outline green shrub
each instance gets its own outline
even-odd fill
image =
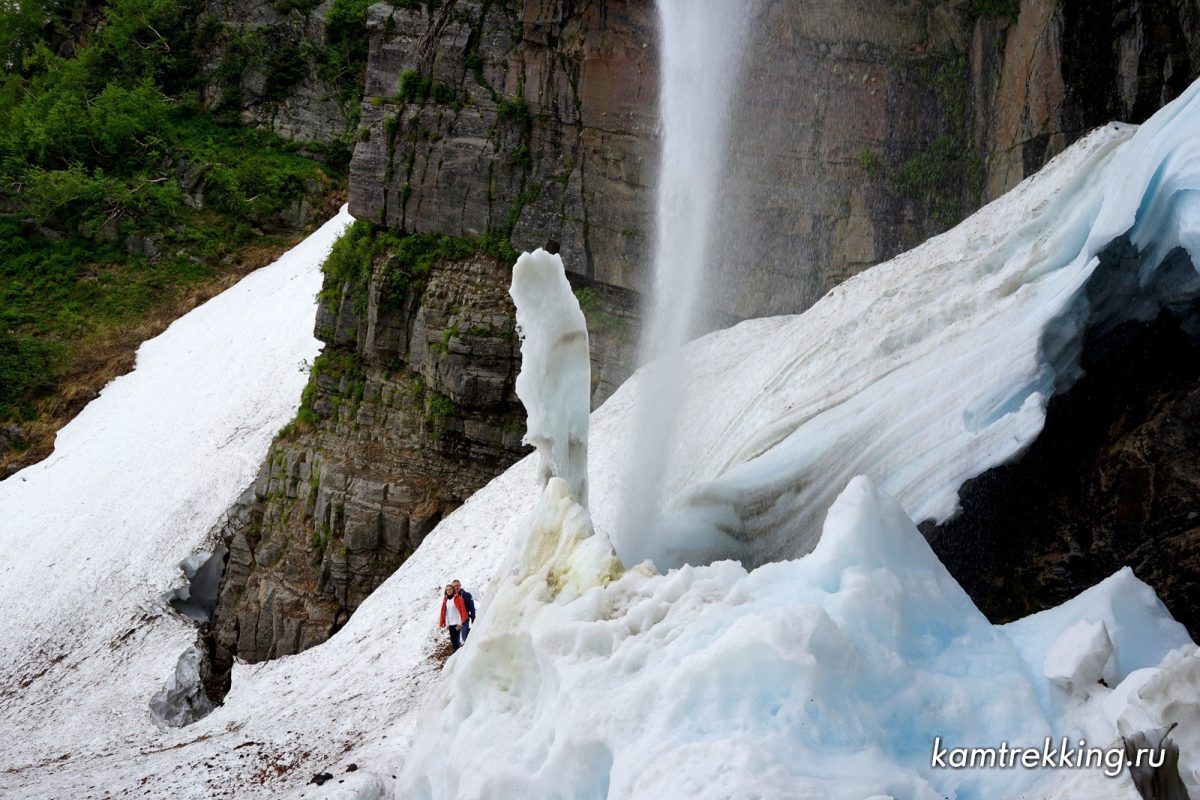
[[[265,72],[266,98],[277,102],[284,100],[291,88],[303,78],[308,68],[307,61],[300,47],[291,45],[271,49],[266,59]]]
[[[447,420],[460,416],[460,409],[452,399],[433,390],[428,390],[425,397],[425,411],[428,418],[434,425],[440,428]]]
[[[242,74],[253,65],[263,68],[270,96],[279,100],[307,68],[308,45],[268,48],[257,31],[226,27],[205,9],[204,0],[108,0],[103,6],[103,22],[80,39],[75,5],[40,0],[0,6],[0,204],[6,212],[0,219],[0,420],[25,414],[85,357],[92,344],[143,320],[148,313],[173,301],[180,292],[212,278],[245,244],[311,188],[327,181],[324,168],[272,133],[225,124],[202,108],[201,93],[211,80],[225,89],[223,112],[235,120],[240,114]],[[336,58],[357,53],[365,64],[365,0],[337,0],[329,11]],[[219,66],[206,74],[203,63],[214,40],[226,44]],[[348,162],[346,143],[326,149],[326,156]],[[60,43],[70,39],[81,43],[67,56]],[[314,0],[292,0],[293,9],[311,8]],[[126,243],[136,234],[143,241],[131,249]]]
[[[397,99],[406,103],[423,104],[431,100],[435,103],[461,108],[463,103],[462,99],[457,91],[453,87],[435,81],[414,70],[409,70],[402,73],[398,81]]]
[[[20,400],[34,397],[50,387],[62,361],[62,350],[60,345],[46,340],[0,334],[0,419],[26,416],[26,409],[20,405]]]
[[[355,113],[361,100],[368,50],[366,27],[367,0],[335,0],[326,13],[326,47],[317,60],[317,75],[336,87],[343,107]]]
[[[497,104],[497,117],[501,122],[511,124],[520,128],[527,128],[531,122],[531,118],[527,105],[522,97],[513,97],[509,98],[501,98]]]
[[[365,307],[367,284],[370,276],[372,259],[376,251],[373,226],[367,222],[359,220],[350,225],[333,246],[323,265],[324,280],[321,295],[324,300],[337,300],[345,286],[349,286],[359,300],[360,309]]]

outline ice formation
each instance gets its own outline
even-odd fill
[[[1102,680],[1103,673],[1113,653],[1113,644],[1104,623],[1082,620],[1059,635],[1045,659],[1043,673],[1046,678],[1059,683],[1069,691],[1096,685]]]
[[[1195,86],[1140,128],[1108,125],[1067,150],[1044,170],[943,236],[849,281],[801,316],[751,321],[688,345],[689,383],[668,479],[678,533],[716,531],[696,547],[677,537],[664,560],[739,542],[778,523],[781,536],[755,538],[756,561],[813,547],[806,557],[747,568],[725,560],[656,574],[644,567],[622,571],[606,549],[605,532],[615,532],[622,467],[638,443],[629,430],[642,379],[636,376],[590,418],[587,510],[563,479],[539,485],[536,455],[498,477],[447,518],[330,642],[266,665],[236,665],[227,703],[187,728],[159,731],[145,706],[174,671],[191,629],[152,606],[219,512],[209,481],[234,493],[248,480],[284,405],[245,448],[238,427],[257,415],[262,396],[235,386],[228,411],[186,427],[207,403],[143,401],[150,418],[104,447],[107,428],[124,422],[118,381],[78,418],[61,455],[0,485],[6,555],[0,598],[16,627],[5,632],[0,679],[0,794],[33,798],[99,794],[208,798],[235,785],[244,797],[304,797],[314,771],[334,772],[326,797],[606,796],[861,797],[1137,797],[1127,774],[1109,780],[1096,771],[932,770],[929,736],[960,746],[1040,745],[1043,735],[1085,736],[1095,747],[1174,722],[1188,789],[1200,794],[1200,653],[1147,587],[1125,570],[1059,607],[1006,626],[989,626],[924,546],[911,520],[951,513],[960,483],[1020,451],[1040,430],[1046,396],[1070,381],[1079,329],[1188,296],[1192,288],[1177,243],[1197,255],[1200,90]],[[201,326],[221,333],[262,313],[279,313],[272,326],[227,345],[181,345],[180,375],[264,342],[312,306],[309,291],[272,304],[230,301]],[[469,586],[487,587],[471,642],[437,673],[435,602],[448,565]],[[1081,623],[1102,623],[1114,649],[1090,687],[1046,679],[1046,661],[1084,663],[1099,651],[1075,652],[1064,634]],[[1122,236],[1142,251],[1133,275],[1101,271],[1103,247]],[[168,422],[192,438],[185,452],[157,454],[175,436]],[[529,543],[518,571],[503,569],[505,553]],[[291,357],[250,351],[259,371]],[[241,457],[221,463],[214,454],[230,436]],[[639,542],[616,540],[627,565]],[[192,461],[197,442],[212,461]]]
[[[516,380],[516,392],[527,410],[527,431],[524,442],[536,446],[540,459],[543,484],[553,476],[563,477],[579,504],[587,507],[587,448],[591,385],[588,335],[584,316],[566,278],[561,258],[538,248],[534,253],[522,253],[514,267],[510,293],[516,306],[517,325],[522,339],[522,368]]]
[[[851,476],[867,473],[916,519],[944,520],[955,511],[961,482],[1015,456],[1041,432],[1047,399],[1075,378],[1080,337],[1086,327],[1151,314],[1163,303],[1192,301],[1200,291],[1193,264],[1200,263],[1200,135],[1200,82],[1139,128],[1113,124],[1097,130],[1056,158],[1047,168],[953,229],[840,285],[802,316],[749,321],[688,350],[690,382],[667,477],[668,512],[666,546],[645,551],[640,533],[624,530],[600,508],[594,509],[599,528],[616,529],[613,539],[624,561],[652,557],[661,568],[725,555],[757,563],[799,555],[814,546],[824,511]],[[1141,252],[1140,262],[1121,271],[1099,269],[1106,246],[1124,236]],[[608,401],[614,406],[632,405],[642,383],[634,382]],[[597,474],[597,491],[609,491]]]
[[[942,566],[901,507],[861,476],[852,481],[829,511],[817,549],[802,559],[765,565],[751,572],[731,562],[677,569],[662,577],[642,569],[623,573],[596,568],[595,554],[564,543],[586,543],[579,514],[563,491],[548,490],[533,524],[534,536],[558,542],[552,568],[510,583],[506,578],[471,646],[456,655],[418,723],[419,731],[394,796],[398,798],[505,797],[585,798],[632,797],[959,798],[995,798],[1013,795],[1050,775],[1034,770],[951,770],[930,766],[934,738],[958,747],[998,746],[1002,742],[1040,747],[1048,737],[1078,736],[1085,707],[1056,701],[1026,664],[1045,637],[1055,639],[1054,657],[1070,662],[1095,658],[1091,641],[1071,647],[1075,629],[1105,605],[1138,607],[1147,588],[1129,576],[1091,598],[1026,623],[1017,641],[987,621]],[[1136,612],[1151,632],[1119,625],[1111,648],[1141,659],[1189,642],[1161,605]],[[1088,731],[1102,748],[1114,743],[1113,725]],[[1191,698],[1192,727],[1199,724],[1200,704]],[[445,759],[443,753],[472,753],[472,759]]]
[[[664,577],[629,571],[612,582],[554,598],[547,590],[499,594],[478,641],[448,664],[446,679],[424,713],[419,734],[400,780],[396,797],[693,797],[812,796],[821,786],[837,789],[833,796],[860,797],[884,791],[903,797],[942,797],[910,767],[925,760],[934,734],[959,741],[1039,740],[1050,732],[1016,650],[975,610],[895,503],[858,478],[831,509],[823,540],[809,558],[767,566],[750,573],[732,562],[679,570]],[[476,757],[461,764],[438,757],[444,752],[470,752]],[[841,757],[815,758],[820,752],[839,752]]]

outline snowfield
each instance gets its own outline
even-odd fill
[[[1021,452],[1041,431],[1047,397],[1071,384],[1082,327],[1145,314],[1195,292],[1197,276],[1171,249],[1181,245],[1200,264],[1200,88],[1199,83],[1139,128],[1110,125],[1087,136],[1034,176],[945,235],[843,284],[803,315],[747,322],[689,345],[687,398],[666,483],[673,513],[659,531],[621,531],[615,525],[640,383],[637,375],[591,416],[586,510],[560,475],[543,488],[535,455],[512,467],[451,514],[331,641],[297,656],[235,669],[226,705],[186,729],[158,729],[147,709],[194,635],[158,598],[179,581],[178,561],[202,548],[224,505],[250,480],[272,434],[293,410],[303,380],[294,363],[311,355],[312,298],[319,280],[312,257],[329,242],[307,243],[308,262],[258,272],[143,347],[136,372],[115,382],[60,435],[55,456],[0,485],[1,599],[10,621],[0,640],[0,795],[16,797],[655,798],[1137,798],[1128,774],[1107,778],[1100,770],[940,769],[929,764],[934,736],[956,747],[1041,746],[1045,737],[1083,738],[1095,748],[1175,721],[1187,788],[1200,794],[1200,652],[1149,589],[1125,570],[1062,606],[1003,627],[989,624],[924,544],[912,521],[951,515],[961,482]],[[469,643],[440,673],[432,657],[438,589],[452,576],[476,591],[482,614]],[[1137,275],[1084,291],[1106,245],[1124,235],[1143,252]],[[548,442],[570,441],[570,415],[546,415]],[[318,789],[307,781],[324,770],[335,778]],[[344,214],[319,233],[333,238]]]
[[[115,380],[58,434],[53,455],[0,484],[0,603],[6,618],[0,638],[0,766],[0,794],[7,796],[74,796],[88,781],[70,770],[105,752],[119,753],[123,760],[159,739],[147,713],[150,696],[162,687],[180,655],[195,642],[195,628],[169,611],[161,596],[184,583],[180,561],[212,547],[208,537],[215,521],[253,478],[273,436],[295,413],[307,368],[321,346],[312,334],[314,298],[321,285],[320,263],[351,218],[345,209],[282,258],[184,316],[138,350],[136,370]],[[41,787],[37,764],[51,761],[64,782],[57,788]]]

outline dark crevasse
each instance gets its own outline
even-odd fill
[[[994,621],[1007,621],[1061,603],[1126,565],[1153,587],[1175,617],[1200,639],[1200,348],[1195,315],[1196,274],[1181,249],[1169,255],[1153,285],[1139,289],[1130,282],[1138,265],[1138,254],[1126,240],[1118,240],[1101,255],[1102,262],[1087,288],[1092,321],[1083,336],[1079,362],[1083,374],[1068,390],[1050,399],[1043,433],[1019,458],[967,481],[960,490],[961,513],[939,526],[927,521],[920,526],[940,558],[981,609]]]
[[[189,584],[173,592],[168,599],[169,604],[178,613],[200,624],[207,624],[210,620],[217,604],[219,587],[228,561],[229,551],[223,544],[218,544],[212,553],[205,557],[185,560],[181,565]]]
[[[160,691],[151,698],[149,705],[151,716],[159,725],[166,727],[180,727],[193,723],[210,713],[215,706],[206,685],[209,675],[207,660],[212,646],[209,625],[218,600],[218,590],[228,562],[229,550],[222,544],[218,544],[210,554],[190,557],[179,564],[189,583],[169,593],[164,598],[175,612],[195,623],[199,634],[197,642],[182,653],[177,661],[175,669]]]

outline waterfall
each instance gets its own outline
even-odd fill
[[[715,215],[720,204],[732,94],[738,84],[744,44],[755,0],[659,0],[660,36],[660,119],[662,139],[656,210],[656,234],[652,294],[641,340],[641,362],[648,365],[635,419],[635,441],[625,473],[616,543],[624,561],[629,564],[651,556],[655,549],[653,531],[660,511],[680,407],[685,371],[681,349],[702,321],[696,311],[705,303]]]

